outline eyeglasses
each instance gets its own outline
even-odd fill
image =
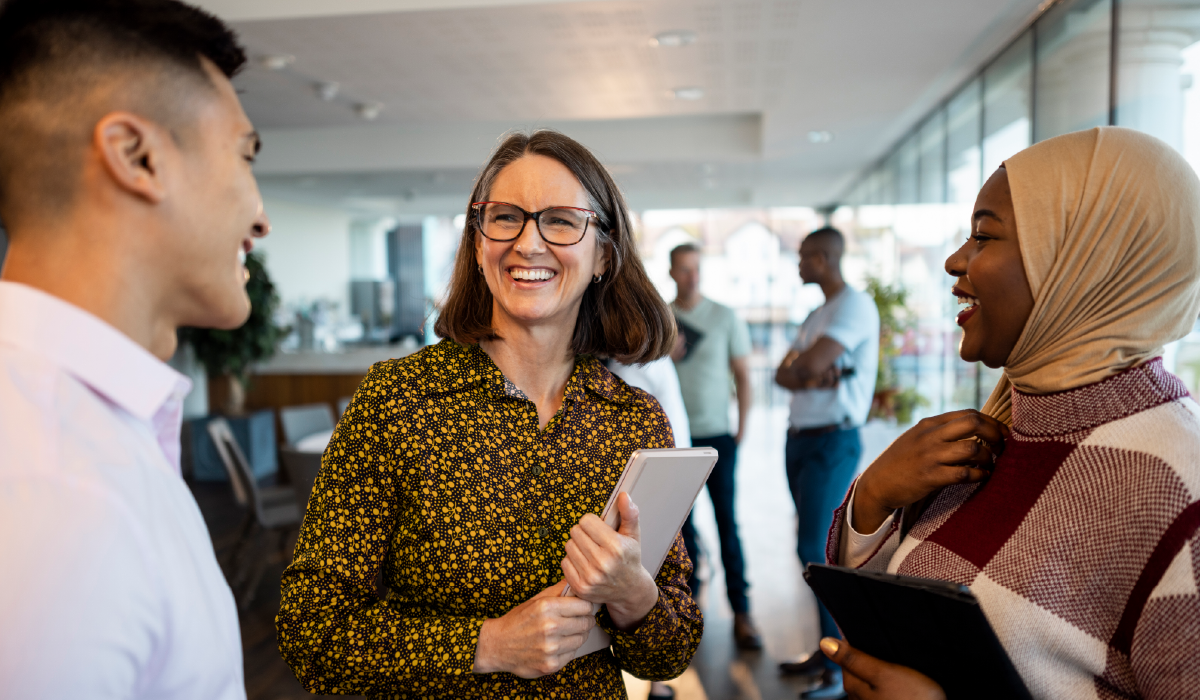
[[[477,202],[470,205],[475,214],[476,225],[486,238],[499,242],[511,241],[519,237],[529,219],[533,219],[540,236],[549,244],[560,246],[569,246],[580,242],[586,233],[589,221],[598,217],[595,211],[572,207],[552,207],[536,212],[529,212],[511,204],[500,202]]]

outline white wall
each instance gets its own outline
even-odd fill
[[[337,302],[343,312],[348,311],[348,290],[351,270],[350,253],[350,231],[352,214],[339,209],[308,205],[268,198],[265,202],[266,212],[272,223],[272,230],[269,236],[256,242],[256,249],[265,252],[267,269],[273,280],[285,305],[309,303],[317,299],[329,299]]]

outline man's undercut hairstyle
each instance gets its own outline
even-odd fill
[[[530,134],[516,133],[505,138],[478,176],[466,209],[466,219],[445,302],[435,323],[435,334],[466,345],[499,338],[492,325],[493,297],[476,261],[477,221],[469,203],[487,201],[496,178],[504,168],[526,155],[538,155],[554,159],[570,170],[585,191],[599,221],[588,226],[595,235],[595,245],[609,252],[608,269],[599,281],[589,284],[583,296],[571,343],[574,354],[611,358],[625,364],[645,363],[667,355],[674,346],[676,330],[675,318],[646,273],[637,254],[631,219],[622,194],[607,170],[582,144],[554,130],[539,130]],[[575,245],[588,245],[587,239]]]
[[[43,210],[62,210],[72,202],[96,123],[107,113],[126,110],[168,128],[176,141],[184,143],[195,118],[193,98],[199,91],[216,89],[204,65],[204,58],[230,79],[246,63],[246,55],[233,32],[215,16],[175,0],[9,0],[0,7],[0,217],[7,219],[15,205]]]
[[[827,226],[811,232],[804,240],[811,240],[818,244],[822,250],[832,262],[837,262],[841,257],[844,252],[845,246],[845,239],[843,234],[839,230]]]
[[[672,268],[675,266],[677,256],[679,255],[691,253],[700,253],[700,249],[695,243],[684,243],[673,248],[669,254],[669,263]]]

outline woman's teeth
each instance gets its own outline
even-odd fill
[[[238,259],[240,264],[244,265],[246,260],[246,252],[244,247],[238,250]]]
[[[525,281],[541,281],[551,279],[556,273],[551,270],[545,269],[519,269],[515,268],[509,270],[509,274],[514,280]]]
[[[957,295],[958,303],[962,305],[969,306],[977,306],[979,302],[977,298],[971,297],[969,296]]]

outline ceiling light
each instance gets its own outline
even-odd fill
[[[662,32],[654,36],[650,41],[650,46],[669,48],[675,48],[689,45],[695,42],[698,37],[696,32],[684,30],[670,31]]]
[[[668,91],[667,96],[674,99],[693,101],[704,98],[705,93],[704,89],[700,87],[684,87]]]
[[[384,108],[384,104],[377,102],[370,102],[366,103],[360,103],[355,106],[355,110],[358,115],[365,120],[369,121],[373,121],[380,115]]]
[[[817,131],[810,131],[807,136],[809,141],[814,144],[823,144],[831,142],[834,137],[832,133],[828,131],[821,130]]]
[[[285,69],[294,63],[296,59],[295,56],[288,54],[268,54],[260,57],[259,62],[261,66],[269,70],[277,71]]]
[[[329,102],[333,101],[339,93],[340,85],[336,82],[329,81],[327,82],[318,82],[314,84],[314,90],[319,98],[324,101]]]

